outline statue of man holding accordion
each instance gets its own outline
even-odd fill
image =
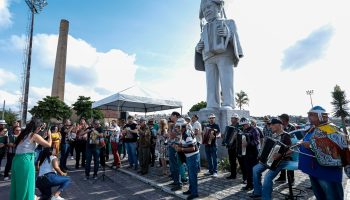
[[[212,109],[219,108],[229,110],[234,108],[233,67],[237,67],[239,60],[243,55],[236,28],[235,21],[226,19],[226,15],[224,9],[224,0],[203,0],[201,1],[199,18],[201,19],[201,38],[196,47],[195,60],[195,69],[201,71],[206,71],[207,99],[207,109]],[[223,100],[221,107],[220,101],[219,81],[220,81]],[[203,26],[203,17],[207,23]]]

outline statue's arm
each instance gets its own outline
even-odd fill
[[[242,58],[243,57],[243,53],[239,38],[237,31],[237,28],[234,20],[230,19],[229,21],[228,19],[228,25],[231,32],[231,42],[235,49],[236,47],[237,49],[237,50],[239,58]]]

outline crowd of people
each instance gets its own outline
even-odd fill
[[[71,170],[67,166],[67,161],[75,150],[75,169],[85,168],[85,181],[90,179],[92,159],[94,161],[92,179],[97,180],[100,167],[104,170],[111,151],[113,158],[113,167],[120,168],[122,160],[127,157],[128,167],[135,170],[142,175],[149,173],[150,167],[154,167],[157,159],[163,176],[170,176],[173,181],[171,191],[182,190],[183,184],[188,183],[190,188],[182,194],[188,195],[187,199],[193,199],[198,197],[198,174],[201,170],[200,149],[205,153],[207,170],[204,175],[218,178],[218,142],[221,137],[222,145],[226,146],[230,165],[230,174],[226,179],[237,179],[237,162],[242,174],[242,181],[245,185],[241,190],[252,191],[250,197],[254,199],[272,199],[273,182],[287,182],[286,175],[294,182],[294,171],[285,170],[293,158],[293,146],[299,146],[301,153],[298,159],[299,169],[309,176],[313,192],[317,199],[344,199],[344,194],[342,184],[342,167],[345,167],[345,171],[349,176],[350,154],[348,141],[339,129],[330,123],[326,111],[317,105],[307,113],[310,123],[308,128],[303,129],[304,138],[295,144],[293,136],[288,133],[295,131],[295,127],[289,123],[289,116],[285,113],[276,118],[263,117],[265,124],[263,128],[256,127],[256,121],[233,114],[231,118],[231,124],[221,131],[214,114],[210,114],[206,124],[201,124],[197,115],[183,118],[178,112],[173,112],[169,118],[163,118],[156,122],[153,118],[146,119],[142,117],[137,119],[130,115],[126,120],[114,120],[110,123],[101,124],[99,120],[94,120],[89,123],[83,118],[76,124],[67,119],[64,124],[52,125],[48,126],[37,119],[32,119],[22,131],[17,121],[6,134],[4,123],[0,123],[0,164],[6,153],[7,161],[4,173],[4,180],[9,180],[9,172],[11,172],[11,199],[33,199],[37,198],[34,193],[36,187],[41,191],[40,199],[63,199],[60,195],[69,185],[71,181],[67,173]],[[267,140],[279,142],[287,150],[283,152],[273,153],[271,162],[277,163],[274,168],[263,161],[262,153],[266,148]],[[325,147],[325,143],[330,151],[322,151],[322,155],[315,149]],[[264,179],[262,183],[262,175],[265,171]],[[321,159],[324,155],[329,159]],[[54,193],[52,187],[57,187]],[[279,173],[280,177],[274,180]]]

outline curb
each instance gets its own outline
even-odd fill
[[[173,195],[182,199],[186,199],[187,197],[187,196],[182,194],[182,191],[175,191],[177,192],[171,191],[171,189],[167,187],[166,188],[164,183],[162,184],[160,184],[152,180],[150,180],[144,177],[128,171],[124,169],[120,168],[116,169],[113,170],[119,171],[123,173],[131,176],[135,178],[144,183],[151,185],[151,186],[161,190],[169,194]],[[107,166],[110,167],[111,167],[110,165],[106,163]]]

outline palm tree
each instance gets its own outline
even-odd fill
[[[249,105],[249,99],[247,93],[245,93],[245,92],[241,90],[239,93],[236,93],[236,98],[235,96],[236,105],[240,108],[238,109],[242,110],[242,106],[245,105]]]
[[[343,129],[345,134],[349,134],[347,133],[346,124],[346,117],[350,116],[349,109],[347,105],[349,102],[350,101],[346,99],[346,96],[345,91],[341,90],[340,86],[336,85],[334,88],[334,90],[332,93],[333,100],[331,103],[333,106],[333,116],[336,117],[340,117],[342,122]]]

